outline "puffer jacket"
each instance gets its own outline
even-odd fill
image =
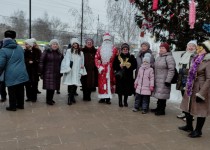
[[[155,84],[154,97],[158,99],[168,99],[170,98],[171,86],[167,87],[165,84],[165,82],[171,83],[171,81],[174,75],[175,71],[175,65],[176,67],[175,61],[173,57],[171,52],[168,52],[164,54],[160,54],[160,56],[156,59],[155,64]]]
[[[4,42],[2,49],[0,49],[0,72],[1,74],[4,70],[4,80],[7,87],[17,85],[25,82],[29,80],[25,64],[24,57],[24,51],[21,46],[18,45],[14,40],[10,39],[9,39]]]
[[[144,65],[146,64],[142,64],[142,65],[139,70],[138,73],[137,77],[134,84],[137,85],[136,89],[136,93],[143,95],[151,95],[151,91],[150,88],[151,86],[154,87],[154,72],[153,68],[150,67],[150,64]]]

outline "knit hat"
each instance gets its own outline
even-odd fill
[[[87,38],[85,41],[86,45],[88,41],[92,42],[93,46],[94,45],[94,41],[90,38]]]
[[[188,42],[187,45],[190,44],[195,44],[193,45],[197,46],[197,41],[196,40],[192,40]]]
[[[55,43],[58,44],[58,45],[60,49],[60,45],[58,40],[56,39],[52,39],[49,43],[50,46]]]
[[[142,45],[146,45],[149,49],[150,48],[150,44],[147,42],[145,41],[141,43],[141,47]]]
[[[164,47],[167,51],[168,53],[170,51],[170,47],[168,43],[164,42],[165,43],[161,43],[160,46],[160,47]]]
[[[73,44],[74,43],[78,43],[76,44],[80,45],[79,39],[77,38],[72,38],[70,42],[72,46]]]
[[[145,62],[150,63],[151,54],[150,53],[146,53],[143,58],[143,62],[147,61]]]
[[[210,40],[207,40],[202,43],[206,48],[205,49],[207,52],[208,54],[210,51]]]
[[[128,48],[126,49],[130,50],[130,46],[126,43],[123,43],[121,46],[121,50],[124,48]]]
[[[34,45],[34,43],[32,39],[28,39],[24,41],[26,42],[24,43],[26,43],[30,46],[33,47]]]
[[[103,41],[107,40],[111,41],[111,35],[109,33],[105,33],[103,37]]]
[[[8,30],[4,32],[4,37],[6,38],[10,38],[15,39],[16,37],[16,32],[12,30]]]

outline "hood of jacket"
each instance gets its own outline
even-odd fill
[[[15,49],[17,46],[17,44],[15,40],[11,39],[8,39],[3,42],[3,47],[1,48],[6,48]]]

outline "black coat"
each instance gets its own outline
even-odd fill
[[[84,88],[93,88],[97,87],[98,75],[98,71],[95,65],[95,61],[94,61],[95,59],[96,49],[93,47],[90,49],[85,46],[82,50],[84,55],[84,65],[86,69],[87,73],[87,75],[83,76],[82,75],[81,81]]]
[[[31,50],[25,49],[25,53],[24,54],[26,67],[29,77],[29,81],[36,82],[39,80],[38,71],[40,58],[41,56],[41,51],[38,49],[34,48]],[[29,61],[33,61],[33,63],[29,63]]]
[[[129,68],[125,67],[123,67],[124,71],[123,70],[122,78],[120,78],[116,76],[116,91],[114,91],[118,94],[127,95],[129,96],[135,93],[134,86],[134,76],[133,71],[137,68],[137,64],[136,60],[134,56],[129,54],[125,55],[121,53],[120,56],[124,59],[122,60],[126,60],[126,58],[128,58],[128,62],[132,65]],[[117,56],[116,56],[114,61],[113,66],[115,73],[121,70],[120,63],[121,63]]]

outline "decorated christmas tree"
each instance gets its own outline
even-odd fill
[[[176,50],[181,51],[185,50],[187,43],[191,40],[197,40],[198,43],[203,41],[209,39],[210,35],[210,0],[152,0],[130,0],[131,3],[135,4],[139,11],[136,15],[135,20],[142,32],[141,32],[140,36],[144,37],[145,30],[147,30],[153,34],[151,35],[156,37],[156,41],[161,41],[176,45]]]

